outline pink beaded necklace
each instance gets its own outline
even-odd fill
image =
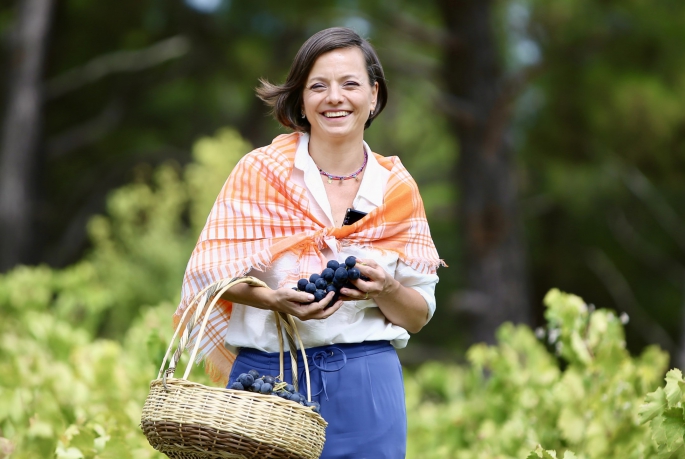
[[[363,163],[359,169],[351,174],[346,176],[339,176],[327,173],[323,170],[317,166],[318,169],[321,175],[327,176],[329,185],[334,180],[339,180],[342,185],[342,181],[347,180],[353,178],[358,181],[359,180],[358,176],[362,171],[366,165],[368,160],[368,154],[364,148],[364,159]]]

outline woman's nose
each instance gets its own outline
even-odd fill
[[[334,104],[340,103],[341,102],[343,98],[341,90],[336,85],[332,85],[329,90],[327,96],[328,102]]]

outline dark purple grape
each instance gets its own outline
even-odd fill
[[[272,385],[275,383],[275,379],[273,376],[267,375],[268,376],[264,376],[264,383],[267,383]]]
[[[338,269],[340,265],[338,261],[336,260],[329,260],[327,264],[327,268],[329,268],[333,270],[334,271]]]
[[[305,290],[305,292],[312,294],[314,294],[316,290],[317,289],[315,284],[310,282],[311,283],[308,283],[304,290]]]
[[[313,273],[309,278],[309,282],[312,283],[316,282],[317,279],[321,277],[320,274],[316,273]]]
[[[273,388],[272,384],[265,382],[266,383],[262,384],[259,390],[259,392],[264,394],[268,394],[272,392]]]
[[[242,374],[238,377],[238,381],[246,388],[248,388],[253,385],[254,381],[254,379],[252,375],[248,373],[249,374]]]
[[[314,294],[314,301],[317,302],[321,301],[325,298],[326,294],[326,291],[322,289],[317,289]]]
[[[327,282],[331,282],[334,278],[334,276],[335,270],[331,268],[326,268],[321,272],[321,277],[327,281]]]
[[[344,287],[349,289],[358,290],[358,288],[352,283],[348,280],[345,284]]]
[[[295,391],[294,386],[291,384],[287,384],[284,389],[286,391],[291,393]]]
[[[351,280],[356,280],[360,278],[361,274],[358,268],[353,267],[353,268],[348,269],[348,278]]]
[[[337,291],[336,287],[332,284],[330,284],[326,286],[325,290],[326,294],[327,294],[332,291]]]
[[[335,271],[334,280],[335,281],[336,281],[344,283],[348,278],[348,274],[346,269],[342,267],[340,267]]]
[[[350,256],[346,258],[345,263],[348,269],[354,267],[356,263],[356,257],[352,256]]]
[[[327,282],[324,278],[320,278],[316,280],[315,284],[317,289],[325,290],[326,287],[328,283]]]
[[[299,279],[297,283],[297,286],[298,290],[303,291],[304,291],[306,286],[309,282],[308,279]]]
[[[252,375],[253,379],[256,380],[260,377],[258,376],[260,376],[258,371],[254,369],[252,369],[248,371],[248,374]]]
[[[230,386],[230,389],[237,390],[244,390],[244,387],[240,382],[236,381]]]

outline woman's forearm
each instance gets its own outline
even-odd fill
[[[404,286],[374,260],[368,259],[357,259],[357,266],[362,277],[353,281],[357,289],[342,288],[341,292],[347,299],[360,300],[373,299],[381,311],[390,322],[403,328],[411,333],[417,333],[429,320],[429,307],[427,302],[419,292],[411,288]]]
[[[418,333],[428,320],[428,304],[421,294],[414,289],[402,286],[397,280],[394,280],[394,284],[387,290],[373,297],[374,300],[385,316],[390,322],[403,328],[412,333]]]
[[[222,299],[235,303],[243,304],[261,309],[269,310],[273,310],[274,308],[271,304],[272,291],[269,288],[257,286],[253,286],[243,283],[232,287],[222,295]]]

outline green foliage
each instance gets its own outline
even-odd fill
[[[53,270],[46,267],[19,267],[0,278],[0,354],[4,356],[0,363],[0,452],[16,448],[12,459],[56,456],[60,459],[97,458],[158,458],[138,428],[140,413],[150,380],[154,378],[171,336],[170,323],[184,267],[195,239],[218,191],[236,162],[251,148],[234,131],[227,129],[210,138],[198,140],[193,151],[195,161],[180,174],[172,163],[156,169],[150,184],[140,181],[117,190],[109,198],[108,215],[94,218],[89,226],[94,248],[84,260],[64,270]],[[208,383],[201,370],[194,370],[192,380]],[[112,336],[120,340],[95,339],[98,335]],[[145,309],[141,317],[141,307],[155,304],[159,306]],[[183,224],[185,215],[191,227]]]
[[[108,215],[93,217],[88,226],[93,248],[81,262],[62,270],[52,270],[46,267],[20,267],[5,275],[0,282],[0,308],[14,311],[36,308],[42,310],[47,305],[58,318],[75,323],[90,334],[115,338],[122,336],[141,307],[165,301],[174,301],[178,298],[184,268],[205,219],[218,192],[235,164],[251,147],[233,130],[223,129],[215,137],[199,139],[193,150],[194,161],[181,171],[171,162],[156,169],[148,183],[142,178],[113,192],[108,201]]]
[[[664,388],[660,387],[655,391],[648,394],[643,405],[640,410],[639,417],[642,424],[648,423],[652,431],[652,438],[658,448],[656,457],[660,459],[685,457],[685,446],[684,442],[685,432],[685,395],[683,391],[685,384],[682,373],[679,369],[671,369],[665,377],[666,384]]]
[[[626,351],[622,321],[610,310],[591,311],[579,297],[551,290],[545,298],[547,329],[534,332],[527,327],[506,324],[499,328],[496,346],[475,345],[467,353],[469,366],[446,366],[435,363],[427,363],[406,378],[410,439],[408,457],[471,459],[557,457],[555,452],[565,452],[564,458],[605,459],[648,458],[657,453],[649,431],[639,420],[640,406],[646,394],[656,385],[666,369],[668,355],[654,347],[647,347],[640,356],[633,357]],[[669,430],[658,434],[672,442],[675,438]],[[540,448],[531,453],[539,444],[550,452]]]

